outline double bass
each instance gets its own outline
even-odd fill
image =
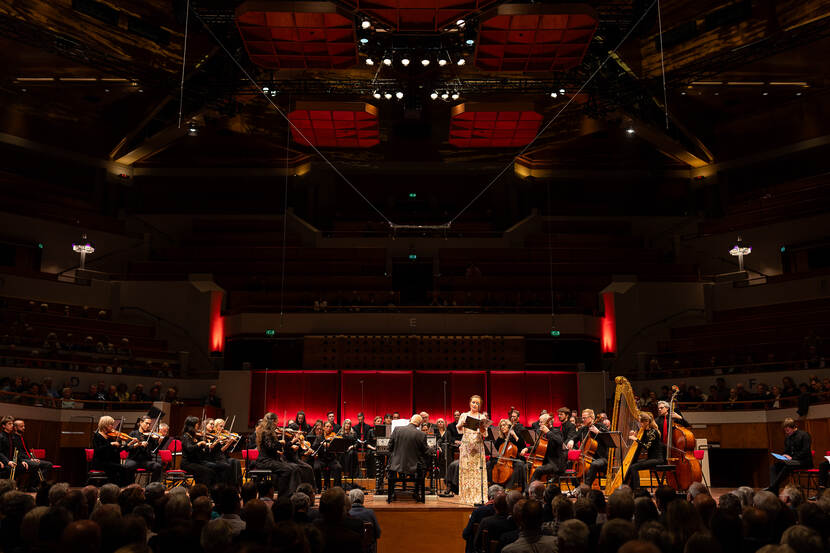
[[[688,429],[681,426],[674,425],[672,416],[674,412],[675,401],[679,391],[678,386],[672,386],[673,394],[669,403],[668,419],[667,456],[667,463],[676,467],[675,477],[679,489],[688,489],[693,482],[702,482],[702,469],[699,461],[693,454],[696,446],[694,434]]]
[[[507,435],[504,442],[500,448],[498,454],[498,459],[492,469],[491,476],[493,483],[504,485],[511,479],[514,469],[514,461],[517,457],[519,452],[515,444],[510,441],[513,425],[508,428]]]

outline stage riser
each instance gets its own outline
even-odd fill
[[[443,553],[464,551],[465,543],[461,536],[461,532],[468,522],[472,509],[436,509],[423,508],[408,510],[392,510],[376,509],[375,513],[382,531],[381,538],[378,542],[378,553],[398,553],[415,550],[419,553]]]

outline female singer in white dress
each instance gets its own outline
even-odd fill
[[[469,429],[464,427],[466,419],[470,417],[480,420],[485,420],[480,413],[481,405],[481,396],[475,395],[470,398],[470,411],[461,414],[457,426],[462,435],[459,458],[459,497],[461,502],[472,505],[487,499],[487,488],[486,472],[480,468],[486,466],[483,440],[487,430],[487,423],[481,425],[478,431]]]

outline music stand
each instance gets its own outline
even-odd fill
[[[606,432],[599,432],[595,437],[597,443],[605,446],[608,450],[613,449],[622,449],[622,432],[618,431],[608,431]],[[608,466],[606,470],[606,474],[610,474],[614,467]],[[618,461],[620,466],[622,466],[622,459],[618,458],[615,460]]]

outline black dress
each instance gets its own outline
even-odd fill
[[[210,486],[219,481],[222,481],[216,470],[216,465],[210,461],[206,448],[201,446],[197,445],[199,439],[194,437],[188,433],[184,433],[181,438],[182,446],[182,458],[181,467],[188,473],[193,475],[197,483],[203,483]]]
[[[647,458],[631,464],[628,470],[626,477],[629,484],[634,490],[640,487],[639,475],[639,471],[649,469],[655,466],[665,464],[665,446],[661,440],[659,431],[648,427],[644,432],[642,437],[637,443],[637,450],[634,458],[637,459],[640,454],[645,451],[647,454]]]
[[[295,490],[300,480],[298,473],[300,467],[285,462],[282,457],[282,449],[283,445],[275,433],[271,432],[262,432],[258,448],[259,454],[256,463],[257,470],[270,470],[277,476],[277,483],[276,487],[280,497],[291,493]]]
[[[330,487],[330,477],[334,477],[334,486],[341,486],[342,482],[342,467],[335,454],[328,451],[328,444],[322,435],[317,435],[312,445],[312,450],[317,453],[314,458],[314,470],[317,487],[318,490],[322,490],[322,484],[324,468],[329,468],[325,475],[325,483],[327,488]]]
[[[517,449],[517,456],[513,463],[513,473],[509,480],[501,485],[506,489],[519,489],[524,490],[526,486],[526,464],[520,456],[522,450],[527,447],[524,441],[520,437],[516,438],[511,435],[509,440]],[[499,432],[499,436],[494,443],[497,452],[500,452],[505,442],[505,438]],[[492,458],[488,461],[487,470],[488,475],[492,478],[493,468],[499,459]]]
[[[123,487],[128,485],[134,482],[134,478],[136,465],[134,461],[126,459],[122,465],[120,457],[120,452],[125,449],[123,446],[114,446],[111,442],[116,441],[112,438],[103,436],[97,431],[93,436],[92,440],[93,456],[91,464],[91,469],[104,471],[111,482]]]

